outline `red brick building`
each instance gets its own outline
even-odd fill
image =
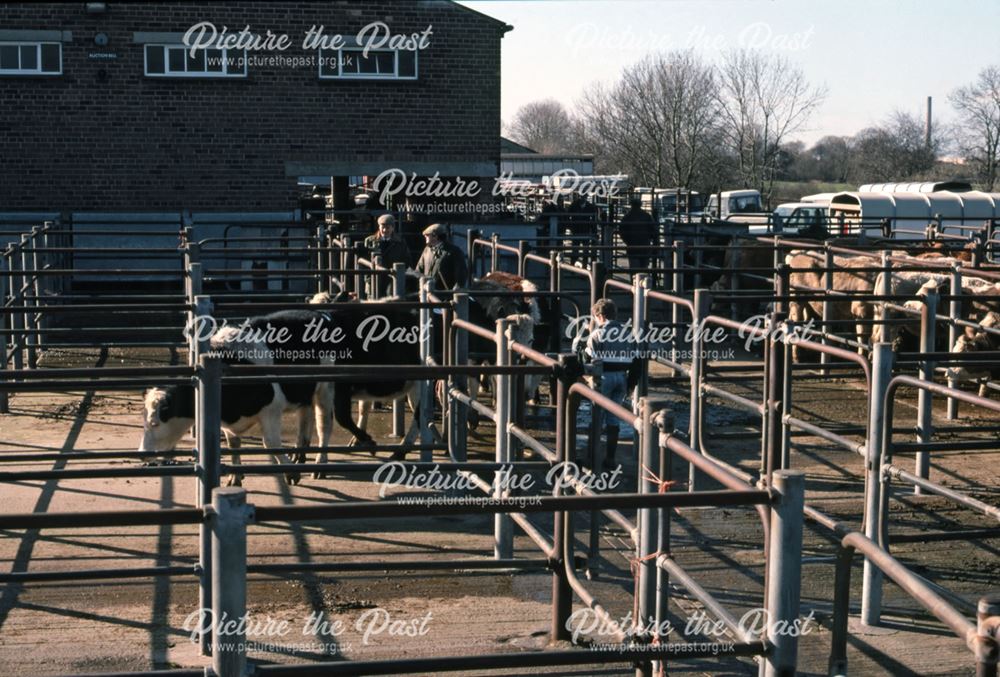
[[[447,0],[351,1],[301,2],[83,2],[0,5],[0,210],[286,210],[296,207],[298,176],[342,177],[375,174],[392,167],[426,176],[496,177],[499,164],[501,40],[509,25]],[[251,37],[287,36],[286,48],[257,50],[234,41],[191,52],[184,50],[183,34],[203,21],[234,38],[248,25]],[[342,36],[320,50],[317,36]]]

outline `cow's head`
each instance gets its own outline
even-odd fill
[[[972,327],[965,327],[964,333],[959,335],[952,349],[953,354],[969,354],[984,351],[996,350],[1000,345],[1000,337]],[[982,365],[974,366],[957,366],[948,370],[949,378],[964,380],[974,379],[988,374],[988,370]],[[991,311],[981,322],[981,326],[991,328],[1000,323],[1000,314]]]
[[[179,404],[180,394],[178,387],[164,388],[153,388],[145,392],[144,407],[143,435],[138,451],[172,451],[185,434],[194,424],[193,418],[181,415]]]

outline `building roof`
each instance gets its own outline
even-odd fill
[[[522,154],[526,153],[531,154],[537,154],[537,151],[534,150],[505,137],[501,136],[500,139],[500,145],[501,153],[506,154]]]
[[[505,22],[466,6],[455,0],[418,0],[418,4],[436,5],[447,4],[461,10],[475,15],[495,24],[497,27],[502,29],[504,33],[511,31],[514,27],[505,23]]]

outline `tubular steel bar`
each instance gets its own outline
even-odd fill
[[[805,492],[805,475],[801,471],[787,470],[775,470],[771,476],[771,483],[781,497],[771,510],[771,527],[767,561],[767,577],[766,594],[768,618],[767,638],[773,649],[765,658],[763,673],[765,677],[781,677],[794,675],[796,670],[798,638],[793,632],[781,631],[782,627],[790,627],[799,618],[800,604],[804,496]]]
[[[627,645],[607,651],[552,651],[418,658],[372,661],[348,661],[317,663],[305,665],[256,665],[256,674],[265,677],[303,677],[307,675],[343,675],[347,676],[368,675],[428,674],[440,672],[466,672],[474,670],[489,670],[598,664],[629,663],[653,659],[668,660],[704,658],[723,656],[752,656],[766,654],[768,646],[763,642],[738,643],[707,643],[703,646],[684,643],[667,643],[656,646],[643,646]]]
[[[619,509],[727,506],[771,504],[772,499],[768,491],[751,489],[747,490],[728,490],[665,494],[625,494],[586,496],[556,496],[506,497],[485,505],[474,497],[465,502],[457,498],[454,503],[415,504],[393,501],[348,501],[325,505],[279,506],[257,506],[256,511],[257,522],[278,522],[407,517],[523,512],[528,513],[540,513],[571,510],[578,511],[613,508]],[[0,528],[4,528],[10,517],[26,517],[22,515],[0,518]]]
[[[891,409],[886,414],[886,394],[892,374],[893,354],[890,343],[876,343],[872,350],[872,373],[867,442],[865,489],[864,532],[866,537],[873,541],[878,541],[879,511],[883,504],[880,468],[885,451],[884,444],[885,437],[879,432],[891,427],[892,420]],[[882,571],[866,556],[863,576],[861,621],[867,625],[876,625],[880,619],[882,595]]]

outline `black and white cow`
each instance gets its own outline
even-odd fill
[[[422,364],[420,357],[420,344],[422,337],[418,310],[392,308],[391,301],[399,299],[387,298],[375,301],[363,302],[321,313],[332,330],[341,329],[340,339],[335,342],[333,364],[418,366]],[[374,440],[367,432],[367,422],[374,402],[393,402],[404,398],[408,401],[414,417],[403,441],[404,445],[412,443],[418,433],[419,409],[419,381],[388,377],[360,376],[351,378],[339,378],[327,388],[332,394],[333,419],[353,435],[353,444],[374,445]],[[313,305],[345,301],[343,296],[334,297],[321,292],[309,299]],[[359,419],[356,425],[351,417],[352,399],[359,399]],[[406,452],[398,451],[393,454],[393,460],[402,460]]]
[[[281,449],[281,422],[283,411],[294,410],[298,415],[297,447],[309,446],[314,429],[313,419],[319,430],[320,446],[328,445],[331,428],[329,397],[322,383],[279,383],[262,381],[236,384],[223,384],[221,395],[221,423],[229,448],[240,448],[240,437],[256,425],[260,427],[265,446],[271,449]],[[254,364],[261,365],[302,363],[275,350],[280,342],[267,340],[264,334],[269,326],[286,328],[301,335],[301,329],[314,317],[285,312],[252,319],[240,327],[227,326],[220,329],[210,338],[210,347],[228,364]],[[138,451],[171,451],[195,423],[195,388],[189,384],[147,390],[144,399],[144,430]],[[285,480],[293,484],[299,481],[298,473],[288,473]],[[241,483],[240,475],[234,474],[229,477],[229,485]],[[278,457],[283,464],[288,462],[287,456],[282,452]],[[282,349],[294,349],[292,345],[281,344]],[[233,454],[233,466],[239,463],[238,457]]]
[[[531,292],[538,290],[530,281],[508,273],[492,273],[470,284],[472,296],[469,306],[469,321],[492,331],[499,320],[506,319],[512,322],[507,334],[512,340],[524,345],[533,346],[535,326],[541,321],[540,313],[536,298],[492,294],[513,291]],[[470,333],[468,343],[471,363],[478,364],[495,364],[496,343],[476,334]],[[541,378],[535,374],[524,378],[524,388],[526,401],[534,399]],[[470,378],[470,397],[477,398],[480,390],[488,381]],[[476,410],[469,410],[469,428],[474,429],[478,426],[479,418]],[[476,291],[485,293],[476,296]]]

